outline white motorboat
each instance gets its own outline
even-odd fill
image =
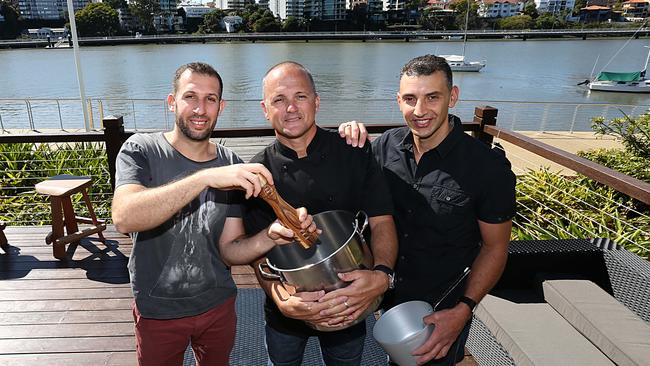
[[[465,56],[461,55],[441,55],[439,56],[445,58],[447,62],[450,66],[452,71],[471,72],[477,72],[486,66],[486,61],[470,61],[472,62],[465,61]]]
[[[650,49],[649,51],[644,66],[643,70],[631,72],[611,72],[603,71],[599,73],[595,79],[582,82],[587,84],[589,90],[600,91],[639,93],[650,93],[650,79],[645,78],[648,61],[650,60]]]

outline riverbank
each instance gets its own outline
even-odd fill
[[[81,37],[78,42],[82,46],[97,46],[135,44],[164,44],[195,43],[230,42],[254,42],[319,41],[402,41],[406,42],[415,41],[461,41],[464,34],[462,31],[393,31],[389,32],[373,31],[364,32],[306,32],[284,33],[225,33],[196,35],[178,34],[131,36],[97,37]],[[650,37],[650,27],[641,29],[566,29],[548,30],[479,30],[467,32],[467,39],[502,40],[565,39],[578,39],[620,37]],[[0,41],[0,48],[46,48],[48,44],[47,40],[8,40]]]

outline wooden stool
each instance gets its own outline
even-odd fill
[[[2,221],[0,221],[0,248],[6,253],[8,253],[8,241],[4,233],[4,228],[5,230],[6,224]]]
[[[86,189],[92,185],[92,179],[87,177],[82,177],[67,175],[57,175],[35,185],[36,192],[50,196],[52,223],[52,231],[46,236],[46,244],[53,244],[53,254],[56,259],[66,259],[65,244],[74,243],[78,244],[79,240],[90,235],[97,233],[101,241],[106,241],[101,232],[106,229],[105,221],[97,219]],[[88,209],[90,218],[79,217],[75,214],[71,199],[71,195],[76,193],[81,193]],[[79,222],[93,225],[80,231],[77,224]],[[64,236],[64,225],[68,234]]]

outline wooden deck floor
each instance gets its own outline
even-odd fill
[[[130,238],[119,233],[111,225],[104,233],[107,240],[107,246],[95,239],[84,239],[79,247],[67,249],[70,260],[62,261],[53,258],[51,246],[46,245],[44,239],[49,230],[49,226],[39,227],[8,227],[5,231],[10,245],[9,254],[0,254],[0,346],[0,365],[77,366],[114,365],[127,366],[136,365],[133,323],[131,312],[132,296],[126,266],[132,247]],[[247,266],[233,267],[233,277],[240,288],[259,287],[251,268]],[[460,365],[468,366],[477,364],[469,355]]]
[[[5,230],[10,246],[10,254],[0,255],[0,365],[135,365],[134,336],[131,308],[132,297],[126,266],[132,247],[131,239],[115,231],[112,226],[105,232],[107,246],[96,240],[83,240],[80,247],[68,249],[68,255],[72,254],[72,260],[60,261],[53,258],[51,246],[46,245],[44,239],[50,227],[9,227]],[[232,269],[239,287],[255,287],[257,283],[251,269],[246,266]]]

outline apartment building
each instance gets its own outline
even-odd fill
[[[279,17],[283,20],[290,16],[298,18],[303,18],[305,11],[305,0],[269,0],[268,4],[268,8],[270,9],[274,16]]]
[[[232,10],[240,9],[244,9],[245,6],[251,4],[255,4],[255,0],[227,0],[227,9],[234,9]],[[163,1],[165,0],[160,0]]]
[[[622,16],[627,20],[632,21],[641,21],[650,15],[650,1],[646,0],[631,0],[623,3],[622,6],[623,12]]]
[[[558,14],[558,15],[564,11],[572,12],[575,5],[575,0],[534,0],[536,6],[539,13],[549,13]]]
[[[523,11],[525,3],[521,0],[481,0],[479,4],[478,15],[480,17],[487,18],[508,17],[518,15],[520,15]]]
[[[24,20],[59,20],[64,18],[64,13],[67,9],[67,4],[66,0],[19,0],[18,2],[20,14]],[[81,9],[91,2],[90,0],[73,0],[73,6],[76,11]]]
[[[349,11],[359,6],[363,6],[367,7],[368,13],[378,13],[382,11],[383,7],[383,0],[346,0],[346,7]]]

